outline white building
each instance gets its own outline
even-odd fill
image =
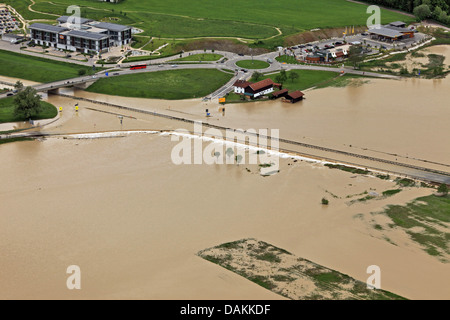
[[[132,27],[117,24],[93,21],[89,19],[81,18],[78,21],[71,17],[67,16],[63,16],[57,19],[59,25],[55,26],[39,23],[35,23],[30,26],[31,39],[37,44],[60,49],[72,51],[76,51],[86,53],[99,53],[109,51],[110,47],[115,46],[119,46],[131,43],[132,36],[131,31]]]

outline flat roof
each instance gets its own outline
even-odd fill
[[[129,29],[131,29],[131,27],[123,25],[111,23],[103,22],[98,22],[100,23],[92,24],[90,25],[95,27],[105,29],[116,32],[120,32]]]
[[[67,23],[67,22],[70,17],[68,16],[62,16],[58,18],[57,21],[61,23]],[[94,20],[83,18],[80,17],[80,23],[83,24],[88,23],[86,22],[91,22]]]
[[[403,36],[403,34],[396,30],[384,27],[379,27],[381,28],[373,28],[368,30],[368,32],[373,34],[380,35],[386,37],[393,38],[397,38]]]
[[[387,25],[384,27],[392,30],[395,30],[399,32],[412,32],[414,31],[407,28],[405,28],[389,25]]]
[[[104,34],[93,33],[89,32],[74,30],[70,30],[72,31],[67,32],[67,35],[72,36],[83,38],[91,40],[100,40],[104,39],[109,38],[109,36]]]
[[[14,38],[15,39],[21,39],[25,37],[23,35],[19,35],[10,33],[5,33],[1,35],[3,36],[2,37]]]
[[[33,29],[37,29],[37,30],[50,32],[59,33],[67,30],[67,28],[63,28],[58,26],[54,26],[46,24],[38,23],[34,23],[28,28]]]
[[[406,23],[401,21],[397,21],[389,23],[389,25],[394,26],[399,26],[406,25]]]

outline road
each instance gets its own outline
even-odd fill
[[[400,79],[400,77],[392,75],[361,71],[350,68],[341,68],[311,65],[291,64],[282,64],[274,59],[278,56],[278,52],[273,52],[257,56],[240,56],[231,52],[214,52],[222,55],[228,60],[224,63],[216,62],[192,63],[181,63],[173,61],[179,57],[169,57],[152,60],[152,64],[148,64],[147,69],[131,70],[128,68],[134,63],[120,64],[120,71],[109,72],[108,70],[99,72],[94,76],[83,76],[36,85],[33,87],[39,92],[46,92],[46,91],[95,81],[101,78],[111,77],[129,74],[153,72],[180,69],[216,69],[227,72],[231,71],[235,72],[235,76],[228,82],[218,90],[208,96],[208,98],[216,98],[224,95],[232,90],[232,84],[239,79],[249,79],[253,72],[257,71],[267,73],[277,72],[281,70],[306,70],[329,71],[339,73],[353,74],[388,79]],[[252,59],[266,61],[270,59],[273,61],[268,68],[263,69],[251,70],[242,73],[242,69],[235,64],[242,60],[250,60]],[[204,51],[192,51],[190,54],[204,53]],[[6,98],[6,93],[0,95],[0,99]],[[109,70],[117,70],[117,67],[113,67]],[[142,61],[138,64],[144,64]]]

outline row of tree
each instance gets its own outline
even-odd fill
[[[281,70],[279,74],[277,76],[276,74],[275,80],[276,82],[282,84],[286,82],[288,78],[293,82],[295,80],[299,78],[299,75],[295,72],[290,72],[288,75],[285,70]],[[257,71],[255,71],[252,76],[252,80],[254,81],[258,81],[265,76],[261,73]]]
[[[444,24],[450,25],[450,0],[366,0],[366,2],[379,5],[401,10],[404,11],[409,12],[414,14],[418,20],[433,19],[440,22]]]

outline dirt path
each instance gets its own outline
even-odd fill
[[[34,0],[30,0],[31,2],[32,3],[28,6],[28,10],[32,12],[48,15],[59,17],[59,15],[43,12],[37,11],[33,9],[32,10],[32,6],[36,4]]]

